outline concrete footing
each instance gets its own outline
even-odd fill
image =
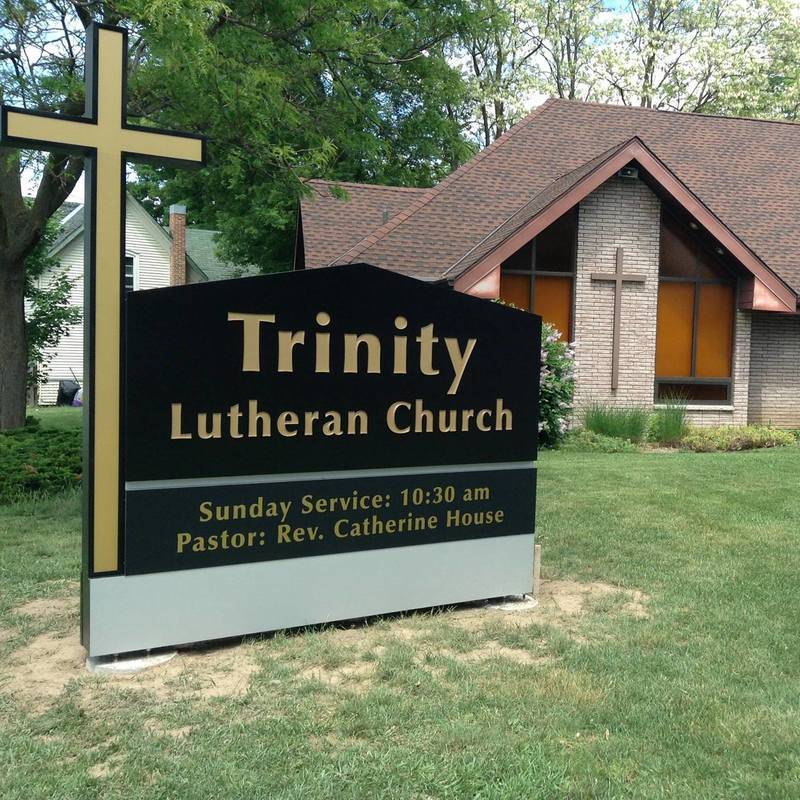
[[[91,672],[101,674],[134,674],[167,663],[175,657],[178,651],[173,650],[127,656],[88,657],[86,661],[86,667]]]

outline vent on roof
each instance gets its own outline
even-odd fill
[[[617,173],[619,177],[627,179],[638,179],[639,175],[638,168],[631,166],[624,167]]]
[[[390,215],[389,209],[384,209],[382,215],[382,220],[383,224],[387,223],[389,221]]]

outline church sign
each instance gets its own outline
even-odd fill
[[[532,579],[540,320],[532,315],[363,264],[129,293],[122,292],[124,242],[121,221],[123,162],[131,154],[189,162],[202,160],[202,143],[191,138],[129,127],[123,121],[124,32],[95,27],[90,34],[87,116],[73,119],[40,118],[3,108],[2,139],[13,144],[48,147],[61,142],[85,152],[90,169],[87,196],[90,247],[87,262],[87,400],[82,641],[93,657],[530,591]]]
[[[118,652],[530,591],[532,574],[540,321],[535,316],[362,264],[132,293],[127,299],[127,351],[124,432],[124,528],[122,574],[91,581],[90,649],[94,652]]]

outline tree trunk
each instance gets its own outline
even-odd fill
[[[22,427],[25,423],[27,376],[27,353],[24,308],[24,300],[25,272],[24,263],[6,264],[0,273],[0,430]]]

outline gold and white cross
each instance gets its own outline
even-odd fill
[[[84,323],[84,397],[88,444],[84,468],[84,483],[88,496],[83,518],[90,558],[89,574],[107,574],[121,570],[122,497],[120,431],[124,383],[123,360],[123,316],[125,233],[125,164],[127,160],[190,165],[204,163],[205,145],[203,137],[136,126],[127,124],[127,30],[95,23],[87,29],[85,113],[79,117],[31,111],[3,106],[0,119],[0,144],[24,148],[84,153],[86,159],[85,182],[85,239],[86,245]]]

